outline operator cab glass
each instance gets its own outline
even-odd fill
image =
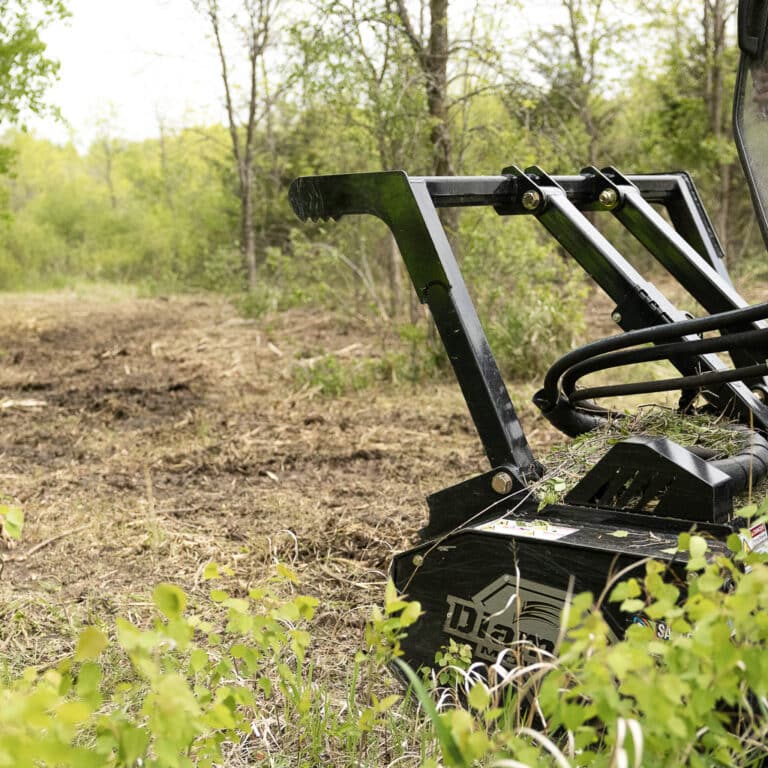
[[[740,158],[750,190],[754,207],[764,240],[768,246],[768,52],[766,44],[766,28],[768,24],[768,0],[742,0],[739,4],[738,32],[741,55],[735,91],[733,116],[734,134]]]

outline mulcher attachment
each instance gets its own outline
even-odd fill
[[[299,218],[326,219],[364,213],[380,217],[392,230],[420,301],[428,304],[489,460],[490,471],[429,496],[429,522],[422,531],[423,543],[393,559],[392,576],[399,591],[420,602],[425,612],[402,646],[411,665],[433,664],[436,652],[451,639],[470,644],[477,661],[493,662],[502,653],[508,666],[556,644],[561,609],[573,592],[601,592],[610,574],[651,557],[667,562],[672,579],[680,559],[675,553],[678,534],[694,527],[708,534],[716,551],[735,529],[732,496],[768,470],[768,444],[758,433],[746,430],[746,450],[725,460],[708,461],[667,439],[632,438],[616,444],[559,504],[540,506],[535,485],[544,472],[531,450],[488,343],[436,210],[452,206],[492,206],[499,215],[533,215],[616,303],[611,317],[626,333],[571,352],[553,365],[535,401],[546,417],[568,434],[577,435],[617,416],[587,400],[575,381],[585,373],[641,359],[668,359],[680,372],[679,379],[620,386],[619,391],[588,390],[593,397],[680,388],[683,409],[703,397],[707,409],[725,414],[758,431],[768,432],[767,384],[768,304],[749,307],[734,289],[724,265],[722,251],[690,178],[684,173],[625,176],[612,168],[587,168],[573,176],[550,176],[535,166],[524,171],[510,165],[499,177],[412,177],[396,172],[300,178],[291,185],[290,200]],[[676,308],[654,285],[644,279],[596,228],[584,212],[610,214],[624,226],[690,294],[706,313],[696,320]],[[620,638],[632,618],[604,607],[611,630]],[[714,329],[721,333],[715,340],[700,335]],[[653,206],[665,207],[671,224]],[[716,353],[727,352],[732,366]]]

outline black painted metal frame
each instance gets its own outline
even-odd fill
[[[498,176],[466,177],[410,177],[402,171],[297,178],[290,188],[290,202],[300,219],[337,219],[350,214],[372,214],[383,220],[393,233],[420,300],[428,304],[492,468],[503,466],[513,474],[518,489],[541,472],[523,431],[463,279],[437,211],[441,207],[493,206],[500,215],[533,214],[617,305],[612,316],[624,331],[682,320],[688,317],[638,273],[583,213],[587,211],[610,212],[694,298],[710,314],[748,306],[745,300],[735,291],[724,264],[722,249],[689,175],[681,173],[624,176],[611,167],[601,170],[589,167],[576,176],[550,176],[536,166],[522,170],[511,165]],[[758,390],[768,394],[768,383],[763,377],[749,381],[720,384],[709,389],[705,396],[717,409],[729,409],[744,421],[768,432],[768,408],[754,393]],[[684,376],[729,368],[717,354],[698,354],[672,361]],[[735,349],[728,352],[737,366],[766,361],[768,349]],[[753,321],[732,330],[765,329],[764,321]],[[671,225],[653,206],[665,206]]]

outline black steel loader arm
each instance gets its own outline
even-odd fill
[[[409,178],[404,172],[377,173],[301,178],[294,181],[290,190],[290,201],[300,219],[337,219],[344,215],[365,213],[372,214],[384,221],[393,233],[420,301],[428,304],[492,467],[511,463],[525,475],[535,471],[536,464],[454,256],[432,200],[426,180]]]
[[[506,168],[499,177],[410,177],[402,171],[305,177],[294,180],[290,190],[291,205],[301,220],[336,219],[349,214],[373,214],[392,230],[420,301],[428,304],[492,467],[513,466],[523,482],[540,472],[509,396],[436,210],[441,207],[492,205],[500,215],[533,214],[617,304],[612,316],[624,331],[671,323],[689,317],[672,305],[652,284],[646,281],[581,212],[610,211],[711,315],[748,306],[734,289],[723,264],[721,248],[690,179],[686,174],[623,176],[614,169],[585,168],[579,175],[550,177],[539,168]],[[718,409],[731,408],[740,419],[768,432],[768,409],[752,391],[768,393],[765,378],[756,376],[749,380],[718,384],[708,388],[704,396]],[[728,369],[717,354],[685,355],[671,360],[685,377]],[[737,367],[765,363],[768,348],[728,350]],[[736,332],[764,328],[764,323],[756,319],[729,330]],[[674,226],[670,225],[651,204],[665,205]],[[683,336],[679,340],[696,340],[697,336]]]

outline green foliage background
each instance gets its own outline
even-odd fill
[[[646,3],[615,4],[598,0],[561,0],[570,13],[521,41],[494,23],[494,7],[465,18],[451,16],[457,41],[450,58],[450,127],[457,173],[492,174],[511,163],[524,167],[534,163],[553,173],[576,173],[585,164],[615,165],[627,173],[687,169],[697,182],[729,253],[731,270],[761,273],[763,252],[725,117],[713,123],[711,81],[722,72],[716,98],[729,105],[736,60],[734,28],[728,25],[724,48],[713,51],[701,4],[692,0],[669,8]],[[314,0],[301,23],[284,24],[276,44],[289,64],[274,70],[263,118],[257,123],[254,160],[259,283],[240,304],[251,315],[305,303],[400,322],[417,320],[407,290],[397,288],[387,232],[376,222],[361,218],[335,225],[299,226],[287,203],[287,185],[298,175],[403,168],[416,175],[431,169],[430,124],[417,60],[393,17],[377,0]],[[127,143],[105,127],[87,151],[52,144],[12,126],[26,109],[43,110],[42,90],[57,68],[47,57],[37,28],[25,14],[0,55],[8,60],[13,39],[26,51],[26,90],[19,94],[20,80],[0,84],[0,117],[7,125],[2,146],[13,166],[0,181],[0,289],[48,288],[85,282],[118,281],[134,283],[149,291],[210,290],[238,293],[245,289],[235,167],[228,130],[218,125],[158,130],[159,138]],[[580,333],[585,280],[531,220],[515,222],[464,210],[453,238],[490,337],[513,373],[536,372]],[[620,248],[646,265],[648,260],[624,235],[612,233]],[[65,13],[60,3],[43,2],[43,17]],[[636,58],[636,39],[647,42],[646,56]],[[504,13],[526,15],[526,2]],[[538,327],[537,339],[530,340],[530,325]],[[717,0],[725,13],[734,4]]]

